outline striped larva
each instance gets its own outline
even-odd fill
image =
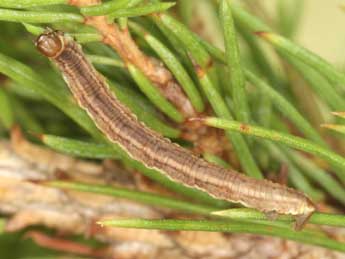
[[[80,45],[70,38],[57,31],[48,31],[37,38],[36,45],[40,52],[51,59],[57,66],[63,75],[74,97],[82,108],[86,110],[97,126],[107,137],[110,141],[119,144],[132,158],[141,162],[148,167],[158,170],[173,180],[188,186],[200,189],[217,198],[239,203],[251,208],[255,208],[268,214],[290,214],[296,216],[296,228],[300,229],[315,210],[313,203],[302,193],[293,189],[265,180],[257,180],[210,163],[196,156],[186,149],[172,143],[138,121],[128,108],[121,104],[116,97],[111,93],[105,80],[95,69],[86,58],[81,49]]]

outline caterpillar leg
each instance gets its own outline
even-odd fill
[[[295,216],[295,220],[294,229],[297,231],[303,230],[302,229],[309,219],[313,213],[315,211],[311,211],[311,212],[306,213]]]
[[[274,211],[269,211],[271,212],[265,212],[265,215],[267,219],[273,221],[277,219],[279,215],[278,213]]]

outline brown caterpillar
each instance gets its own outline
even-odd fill
[[[95,69],[86,58],[79,44],[69,37],[65,36],[61,32],[49,30],[37,38],[36,45],[40,52],[51,59],[57,65],[75,98],[80,106],[87,111],[97,126],[108,138],[112,142],[119,144],[132,158],[141,162],[146,166],[158,170],[173,180],[188,186],[200,189],[217,198],[240,203],[248,207],[257,209],[268,214],[290,214],[296,216],[296,229],[300,229],[315,210],[314,204],[302,193],[293,189],[265,180],[257,180],[210,163],[196,156],[186,149],[172,143],[144,125],[111,93],[105,80]]]

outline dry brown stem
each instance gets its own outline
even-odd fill
[[[160,90],[163,95],[176,106],[177,109],[188,118],[196,115],[196,112],[193,107],[188,98],[184,93],[168,69],[166,69],[162,63],[151,57],[146,56],[138,47],[132,38],[127,28],[122,30],[114,23],[108,23],[106,16],[91,16],[85,18],[85,24],[89,25],[97,29],[103,36],[103,42],[113,48],[120,56],[125,63],[133,64],[143,72]],[[90,5],[98,4],[102,1],[92,0],[71,0],[68,4],[80,7]]]
[[[133,64],[143,72],[160,91],[186,118],[195,117],[198,115],[188,98],[169,70],[160,61],[145,54],[140,50],[127,29],[122,30],[114,23],[109,23],[105,16],[91,16],[85,18],[85,24],[89,25],[97,29],[103,36],[103,42],[112,47],[126,64]],[[182,124],[181,128],[184,133],[182,137],[186,140],[193,142],[195,146],[195,152],[200,153],[208,152],[214,154],[226,157],[229,150],[228,147],[223,145],[223,134],[219,130],[207,127],[199,123],[190,123],[186,124]],[[69,4],[79,7],[100,4],[101,0],[70,0]]]

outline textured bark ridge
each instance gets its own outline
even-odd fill
[[[133,259],[138,258],[148,259],[163,258],[177,259],[207,258],[214,259],[237,258],[304,258],[326,258],[338,259],[343,258],[343,254],[326,249],[283,240],[276,238],[242,234],[228,234],[204,232],[188,232],[182,231],[176,232],[136,229],[101,228],[93,223],[105,219],[124,218],[165,218],[171,216],[171,211],[155,209],[126,200],[88,193],[61,190],[41,185],[39,181],[53,180],[60,175],[55,172],[63,170],[65,174],[71,181],[99,184],[104,184],[135,188],[145,185],[145,181],[141,182],[134,182],[132,177],[125,177],[133,174],[118,168],[117,164],[109,164],[105,166],[72,158],[32,144],[26,141],[18,130],[13,132],[11,143],[0,141],[0,213],[10,215],[5,226],[5,231],[17,231],[29,226],[42,225],[56,230],[60,234],[49,236],[41,232],[33,231],[28,232],[24,235],[42,246],[95,258]],[[69,236],[76,235],[82,235],[102,241],[104,245],[100,250],[81,244],[70,241]],[[345,236],[343,229],[329,228],[329,233],[339,240],[343,240]],[[188,218],[192,216],[174,214],[178,217]],[[116,171],[116,180],[108,175],[113,175]],[[40,154],[36,156],[31,154]]]

